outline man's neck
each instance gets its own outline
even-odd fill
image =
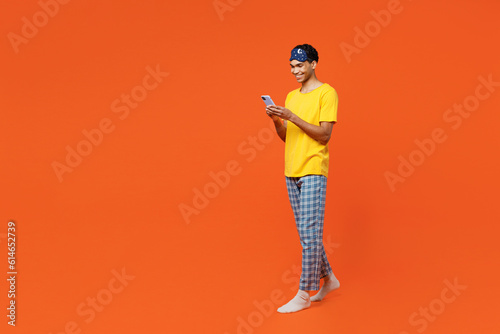
[[[321,86],[324,83],[320,82],[315,76],[313,77],[312,77],[308,80],[306,82],[302,83],[302,87],[300,91],[303,93],[307,93]]]

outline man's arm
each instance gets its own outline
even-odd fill
[[[286,142],[286,120],[282,123],[280,118],[276,116],[270,114],[270,112],[266,110],[267,114],[271,117],[273,121],[278,135],[283,142]]]
[[[323,145],[327,145],[330,139],[333,126],[334,122],[320,122],[319,126],[311,124],[303,120],[288,109],[283,107],[277,106],[269,106],[265,109],[267,109],[270,116],[276,116],[285,120],[287,120],[293,123],[302,130],[309,136]],[[276,127],[276,121],[275,124]]]

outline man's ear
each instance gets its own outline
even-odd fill
[[[317,63],[314,59],[311,63],[311,66],[313,70],[314,70],[317,64]]]

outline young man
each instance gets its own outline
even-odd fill
[[[278,309],[280,313],[296,312],[309,307],[312,301],[320,301],[330,292],[339,287],[339,282],[334,275],[327,259],[323,244],[323,224],[329,161],[328,143],[330,139],[333,125],[337,120],[337,110],[338,100],[336,91],[329,85],[318,80],[315,71],[319,58],[317,52],[310,44],[297,45],[292,51],[290,59],[291,72],[302,86],[287,95],[285,106],[266,106],[266,112],[273,119],[278,136],[285,142],[285,172],[287,189],[302,247],[302,271],[298,293],[293,299]],[[324,283],[318,293],[311,297],[309,292],[319,290],[320,279],[324,279]]]

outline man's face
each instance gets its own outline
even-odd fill
[[[303,62],[299,62],[299,61],[294,59],[290,62],[291,70],[292,75],[294,75],[298,83],[303,83],[310,79],[314,71],[314,69],[316,64],[315,60],[311,63],[307,61]]]

